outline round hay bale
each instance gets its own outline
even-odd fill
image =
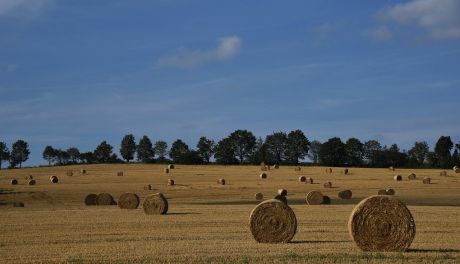
[[[225,185],[226,183],[225,179],[222,178],[218,180],[217,183],[221,185]]]
[[[67,170],[66,175],[69,176],[73,176],[73,171],[71,170]]]
[[[389,170],[394,171],[395,171],[395,169],[392,165],[391,167],[390,165]]]
[[[412,173],[408,175],[408,179],[411,180],[415,180],[416,178],[416,174],[414,173]]]
[[[454,172],[456,173],[460,173],[460,167],[454,166],[453,169]]]
[[[167,174],[171,171],[167,168],[164,168],[163,171],[166,175]]]
[[[262,179],[267,179],[267,174],[265,173],[261,173],[259,177]]]
[[[402,181],[402,176],[400,175],[395,175],[394,178],[395,181]]]
[[[394,195],[395,193],[394,189],[390,188],[388,188],[385,190],[387,196],[388,195]]]
[[[168,170],[169,168],[170,170],[175,168],[174,164],[169,164],[168,166]]]
[[[260,243],[286,243],[291,241],[297,230],[297,220],[294,211],[286,204],[276,199],[272,199],[263,202],[256,206],[252,211],[250,215],[250,230],[255,240]]]
[[[27,180],[31,180],[34,179],[32,175],[27,175],[29,176],[25,176],[26,181]]]
[[[278,189],[278,194],[280,195],[287,196],[287,190],[283,189]]]
[[[378,195],[386,195],[387,194],[385,189],[382,189],[378,190]]]
[[[307,177],[305,183],[308,184],[313,184],[313,179],[309,177]]]
[[[124,209],[136,209],[139,205],[140,199],[139,201],[139,196],[134,193],[125,193],[121,195],[118,200],[118,204],[119,208]]]
[[[299,182],[305,182],[306,181],[306,177],[305,176],[301,176],[297,179],[299,179]]]
[[[81,169],[80,172],[80,174],[86,174],[86,170],[85,169]]]
[[[85,198],[85,205],[90,206],[97,205],[97,201],[98,195],[94,194],[88,194]]]
[[[447,171],[441,171],[440,174],[440,176],[447,176]]]
[[[332,173],[332,168],[327,168],[326,171],[326,173],[330,173],[328,174]]]
[[[287,200],[286,196],[282,195],[277,195],[273,198],[280,201],[287,205],[288,204],[288,200]]]
[[[301,171],[301,167],[295,167],[294,169],[295,171],[299,171],[300,172]]]
[[[329,196],[323,196],[323,203],[321,204],[331,204],[331,200]]]
[[[344,191],[340,191],[338,194],[338,197],[342,199],[351,199],[352,195],[352,191],[350,190],[342,190]]]
[[[37,182],[33,179],[31,179],[28,181],[28,185],[35,185],[36,183]]]
[[[402,202],[395,198],[390,196],[383,196],[376,195],[367,198],[361,201],[353,210],[349,219],[348,226],[349,233],[356,244],[362,251],[406,251],[410,246],[415,236],[416,230],[415,222],[409,210]]]
[[[59,180],[57,176],[51,176],[50,178],[50,182],[53,183],[58,183]]]
[[[349,169],[347,168],[346,168],[343,170],[343,174],[347,175],[349,173]]]
[[[175,185],[175,181],[172,179],[168,179],[168,185],[170,186],[174,186]]]
[[[13,205],[13,207],[24,207],[25,206],[23,202],[14,202]]]
[[[329,180],[328,182],[326,182],[323,184],[324,188],[332,188],[332,184]]]
[[[423,184],[430,184],[431,182],[431,178],[427,177],[424,177],[422,180]]]
[[[268,170],[267,166],[261,166],[261,171],[267,171]]]
[[[124,176],[124,175],[123,171],[119,171],[118,173],[117,171],[117,176]]]
[[[166,214],[168,210],[168,202],[165,196],[161,193],[156,193],[158,194],[153,194],[146,197],[143,203],[143,209],[145,213],[146,214],[150,215],[155,214]]]
[[[262,200],[263,198],[263,194],[261,193],[256,193],[255,195],[255,199],[258,200]]]
[[[145,186],[144,184],[144,190],[152,190],[152,186],[150,184],[146,184]]]
[[[17,185],[18,184],[18,180],[16,179],[11,179],[10,182],[11,185]]]
[[[100,193],[97,197],[96,202],[97,200],[97,205],[113,205],[115,201],[114,200],[112,196],[108,193]]]
[[[322,193],[318,191],[310,191],[306,196],[306,203],[309,205],[319,205],[323,203],[324,201],[324,197]]]
[[[272,167],[274,167],[274,169],[279,169],[279,164],[276,164]]]

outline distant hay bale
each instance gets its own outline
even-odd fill
[[[73,171],[71,170],[67,170],[66,173],[67,176],[73,176]]]
[[[168,166],[168,170],[169,168],[170,170],[175,168],[174,164],[169,164]]]
[[[307,177],[305,183],[309,184],[313,184],[314,180],[313,182],[313,178],[309,177]]]
[[[97,205],[114,205],[115,203],[115,202],[111,194],[107,193],[100,193],[97,197],[96,201]]]
[[[80,174],[86,174],[86,170],[85,169],[81,169],[80,172]]]
[[[332,172],[332,168],[328,168],[326,169],[326,173],[327,173],[331,174]]]
[[[263,194],[261,193],[256,193],[255,195],[255,199],[258,200],[262,200],[263,198]]]
[[[294,169],[295,171],[299,171],[300,172],[301,171],[301,167],[295,167]]]
[[[386,190],[385,189],[382,189],[378,190],[378,195],[386,195]]]
[[[167,168],[164,168],[163,171],[166,175],[167,174],[171,171]]]
[[[118,173],[117,171],[117,176],[124,176],[124,172],[123,171],[119,171]]]
[[[431,182],[431,178],[427,177],[424,177],[422,180],[423,184],[430,184]]]
[[[175,185],[175,181],[172,179],[168,179],[168,185],[170,186],[174,186]]]
[[[274,169],[279,169],[279,164],[276,164],[272,167],[274,167]]]
[[[340,191],[338,194],[338,197],[342,199],[351,199],[352,195],[352,191],[350,190],[342,190],[344,191]]]
[[[261,173],[259,177],[262,179],[267,179],[267,174],[265,173]]]
[[[385,190],[387,196],[388,195],[394,195],[395,194],[395,190],[391,188],[388,188]]]
[[[349,219],[348,226],[349,233],[356,244],[362,251],[406,251],[410,246],[415,236],[416,231],[415,222],[409,210],[402,202],[395,198],[390,196],[376,195],[367,198],[361,201],[353,210]]]
[[[441,171],[440,174],[440,176],[447,176],[447,171]]]
[[[33,179],[32,179],[28,181],[28,185],[35,185],[36,183],[37,182]]]
[[[408,179],[411,180],[415,180],[416,178],[416,174],[414,173],[412,173],[408,175]]]
[[[225,185],[226,183],[225,179],[222,178],[218,180],[217,183],[221,185]]]
[[[322,193],[318,191],[310,191],[306,196],[306,203],[309,205],[319,205],[323,203],[324,201],[324,197]]]
[[[90,206],[97,205],[97,201],[98,195],[94,194],[88,194],[85,198],[85,205]]]
[[[136,209],[139,205],[139,197],[137,194],[133,193],[125,193],[121,195],[118,200],[118,204],[119,208],[124,209]]]
[[[305,182],[306,181],[306,177],[305,176],[301,176],[297,179],[299,179],[299,182]]]
[[[261,166],[265,166],[266,165],[265,162],[261,162],[260,165]]]
[[[402,181],[402,176],[400,175],[395,175],[394,178],[395,181]]]
[[[25,176],[26,181],[27,180],[31,180],[35,178],[31,175],[27,175],[29,176]]]
[[[144,190],[152,190],[152,186],[150,184],[146,184],[145,186],[144,184]]]
[[[455,173],[460,173],[460,167],[456,166],[455,167],[454,165],[453,170]]]
[[[57,176],[51,176],[50,178],[50,182],[53,183],[58,183],[59,180]]]
[[[13,205],[13,207],[24,207],[25,206],[23,202],[14,202]]]
[[[327,204],[325,205],[330,204],[331,204],[331,200],[329,196],[323,196],[323,203],[321,204]]]
[[[326,182],[323,184],[324,188],[332,188],[332,184],[329,180],[328,182]]]
[[[347,168],[346,168],[342,171],[343,173],[343,174],[347,175],[349,173],[349,169]]]
[[[152,194],[148,196],[144,199],[143,206],[144,213],[149,215],[158,214],[166,214],[168,210],[168,202],[165,196],[161,193],[156,193],[158,194]]]
[[[265,166],[261,166],[261,171],[267,171],[268,170],[267,166],[263,165]]]
[[[291,241],[297,230],[297,220],[294,212],[287,204],[275,199],[270,199],[259,204],[253,209],[250,215],[250,230],[255,240],[260,243],[286,243]]]
[[[395,171],[395,169],[392,165],[391,167],[390,165],[389,170],[394,171]]]
[[[273,198],[280,201],[287,205],[288,204],[288,200],[287,200],[286,196],[282,195],[277,195]]]
[[[278,194],[280,195],[287,196],[287,190],[283,189],[278,189]]]
[[[18,184],[18,180],[16,179],[11,179],[10,182],[11,185],[17,185]]]

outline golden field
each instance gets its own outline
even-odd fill
[[[117,165],[90,165],[7,170],[0,170],[0,263],[163,263],[167,262],[210,263],[449,263],[460,263],[460,175],[448,170],[448,176],[439,176],[440,170],[378,169],[350,168],[350,175],[343,175],[340,168],[333,168],[333,174],[327,174],[324,167],[302,167],[301,171],[295,171],[293,166],[281,166],[280,169],[267,171],[268,179],[259,179],[260,166],[192,166],[178,165],[168,174],[163,173],[164,165],[121,164]],[[397,197],[407,204],[416,221],[417,233],[409,251],[402,253],[366,253],[358,249],[348,234],[347,222],[354,205],[364,198],[376,194],[379,189],[388,187],[395,189]],[[264,199],[273,198],[279,188],[288,189],[288,202],[296,213],[298,224],[297,232],[292,242],[287,244],[261,244],[254,241],[249,230],[249,213],[259,202],[254,199],[255,192],[264,193]],[[123,192],[135,192],[142,198],[151,193],[163,192],[169,200],[168,215],[146,215],[140,207],[134,210],[123,210],[115,206],[84,206],[84,198],[88,193],[110,192],[116,200]],[[332,205],[307,206],[304,197],[311,190],[318,190],[332,198]],[[351,189],[354,196],[349,200],[340,200],[336,194],[343,189]],[[314,179],[314,184],[300,183],[297,178],[302,175]],[[36,186],[29,186],[24,178],[28,175],[33,175],[37,182]],[[53,175],[59,176],[59,183],[53,185],[48,178]],[[432,184],[421,184],[424,176],[432,177]],[[416,173],[418,179],[410,181],[406,178],[412,172]],[[397,182],[392,179],[395,174],[403,175],[403,181]],[[24,202],[25,208],[13,207],[12,202]],[[322,184],[330,180],[334,187],[326,189]],[[9,184],[12,178],[19,179],[19,184],[14,186]],[[218,178],[225,178],[226,185],[217,185]],[[145,184],[151,184],[154,190],[148,191],[143,189]],[[174,178],[176,185],[168,186],[166,181]],[[74,170],[74,176],[66,176],[66,170]],[[87,169],[87,175],[79,173],[81,168]],[[123,171],[125,176],[117,176],[117,171]]]

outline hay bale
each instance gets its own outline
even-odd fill
[[[117,171],[117,176],[124,176],[124,175],[123,171],[119,171],[118,173]]]
[[[261,173],[259,177],[262,179],[267,179],[267,174],[265,173]]]
[[[263,198],[263,194],[261,193],[256,193],[255,195],[255,199],[258,200],[262,200]]]
[[[18,184],[18,180],[16,179],[11,179],[10,182],[11,185],[17,185]]]
[[[283,189],[278,189],[278,194],[280,195],[287,196],[287,190]]]
[[[301,176],[297,179],[299,179],[299,182],[305,182],[306,181],[306,177],[305,176]]]
[[[395,193],[394,189],[390,188],[388,188],[385,190],[387,196],[388,195],[394,195]]]
[[[272,167],[274,167],[274,169],[279,169],[279,164],[276,164]]]
[[[167,168],[170,169],[170,170],[175,168],[174,164],[169,164]]]
[[[328,182],[326,182],[323,184],[324,188],[332,188],[332,184],[329,180]]]
[[[323,203],[321,204],[331,204],[331,200],[329,196],[323,196]]]
[[[86,170],[85,169],[81,169],[80,172],[80,174],[86,174]]]
[[[291,241],[295,234],[297,229],[297,220],[294,211],[286,204],[276,199],[272,199],[263,202],[256,206],[252,211],[250,215],[250,230],[255,240],[260,243],[286,243]]]
[[[441,171],[440,174],[440,176],[448,176],[447,173],[447,171]]]
[[[408,179],[411,180],[415,180],[416,178],[416,174],[414,173],[412,173],[408,175]]]
[[[97,205],[97,201],[98,195],[94,194],[88,194],[85,198],[85,205],[89,206],[96,205]]]
[[[25,180],[30,180],[34,179],[32,175],[27,175],[29,176],[25,176]]]
[[[352,195],[352,191],[350,190],[343,190],[338,193],[338,197],[342,199],[351,199]]]
[[[267,171],[268,170],[267,166],[261,166],[261,171]]]
[[[115,202],[112,196],[108,193],[100,193],[97,197],[96,201],[97,205],[114,205],[115,203]]]
[[[24,207],[25,206],[23,202],[14,202],[13,205],[13,207]]]
[[[118,200],[118,204],[119,208],[124,209],[136,209],[139,205],[140,199],[139,201],[139,196],[134,193],[125,193],[121,195]]]
[[[431,184],[431,178],[427,177],[424,177],[422,180],[423,184]]]
[[[152,190],[152,186],[150,184],[146,184],[145,186],[144,184],[144,190]]]
[[[342,171],[343,173],[343,174],[347,175],[349,173],[349,169],[347,168],[346,168]]]
[[[295,167],[294,169],[295,171],[299,171],[300,172],[301,171],[301,167]]]
[[[328,168],[326,169],[326,173],[327,173],[331,174],[332,172],[332,168]]]
[[[394,178],[395,181],[402,181],[402,176],[400,175],[395,175]]]
[[[222,178],[218,180],[217,183],[221,185],[225,185],[226,183],[225,179]]]
[[[378,190],[378,195],[386,195],[386,190],[385,189],[382,189]]]
[[[53,183],[58,183],[59,180],[57,176],[51,176],[50,178],[50,182]]]
[[[175,184],[174,180],[172,179],[168,179],[168,185],[170,186],[174,186]]]
[[[309,205],[318,205],[323,203],[324,201],[324,197],[322,193],[318,191],[310,191],[306,196],[306,203]]]
[[[313,179],[309,177],[307,177],[305,183],[308,184],[313,184]]]
[[[389,170],[394,171],[395,171],[395,169],[392,165],[391,167],[390,165]]]
[[[353,210],[349,219],[348,226],[349,233],[356,244],[362,251],[406,251],[410,246],[415,236],[416,231],[415,222],[409,210],[402,202],[395,198],[390,196],[383,196],[376,195],[367,198],[360,202]]]
[[[73,171],[71,170],[67,170],[66,173],[67,176],[73,176]]]
[[[165,196],[161,193],[156,193],[158,194],[153,194],[146,197],[143,203],[143,209],[145,213],[146,214],[150,215],[155,214],[166,214],[168,210],[168,202]]]
[[[166,175],[167,174],[171,171],[167,168],[164,168],[163,171]]]
[[[453,170],[455,173],[460,173],[460,167],[456,166],[455,167],[454,165]]]
[[[287,200],[286,196],[282,195],[277,195],[273,198],[280,201],[287,205],[288,204],[288,200]]]
[[[35,185],[36,183],[37,182],[33,179],[31,179],[28,181],[28,185]]]

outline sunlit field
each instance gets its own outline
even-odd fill
[[[302,167],[302,171],[295,171],[293,166],[285,166],[267,171],[268,179],[259,179],[260,166],[192,166],[178,165],[167,174],[163,172],[164,165],[94,165],[5,170],[0,171],[0,263],[132,263],[197,262],[230,263],[274,262],[321,263],[456,263],[460,261],[460,174],[448,169],[448,176],[440,176],[441,170],[383,169],[369,169],[351,168],[348,175],[341,174],[341,168],[333,168],[332,174],[327,174],[324,167]],[[402,253],[366,253],[356,247],[347,230],[347,222],[354,205],[364,198],[377,194],[378,189],[392,187],[396,192],[395,196],[407,205],[415,218],[417,233],[409,251]],[[249,216],[251,211],[259,202],[253,196],[258,192],[263,193],[265,199],[273,198],[281,187],[287,190],[289,204],[295,212],[298,223],[297,233],[290,244],[260,244],[253,239],[249,230]],[[131,210],[121,209],[117,206],[85,206],[84,199],[87,194],[109,192],[117,200],[122,193],[133,192],[144,198],[147,194],[161,192],[169,199],[169,212],[165,215],[145,215],[140,204],[138,209]],[[308,206],[305,202],[305,195],[311,190],[318,190],[332,198],[332,205]],[[337,193],[345,188],[353,191],[353,197],[347,201],[338,198]],[[313,178],[314,184],[301,183],[298,179],[302,175]],[[27,185],[26,175],[32,175],[36,180],[36,186]],[[53,175],[59,176],[59,183],[53,185],[48,178]],[[431,177],[432,184],[422,184],[422,177]],[[392,180],[395,174],[402,174],[403,180],[399,182]],[[414,172],[418,179],[409,181],[407,175]],[[332,181],[332,188],[323,188],[325,181]],[[217,185],[218,178],[226,179],[226,185]],[[13,202],[23,202],[25,207],[14,207]],[[18,179],[19,185],[10,185],[11,178]],[[169,178],[176,180],[174,186],[167,186]],[[66,170],[74,170],[74,176],[66,176]],[[154,190],[144,190],[145,184],[151,184]],[[88,170],[86,174],[79,174],[81,168]],[[117,176],[117,171],[124,171],[124,176]]]

